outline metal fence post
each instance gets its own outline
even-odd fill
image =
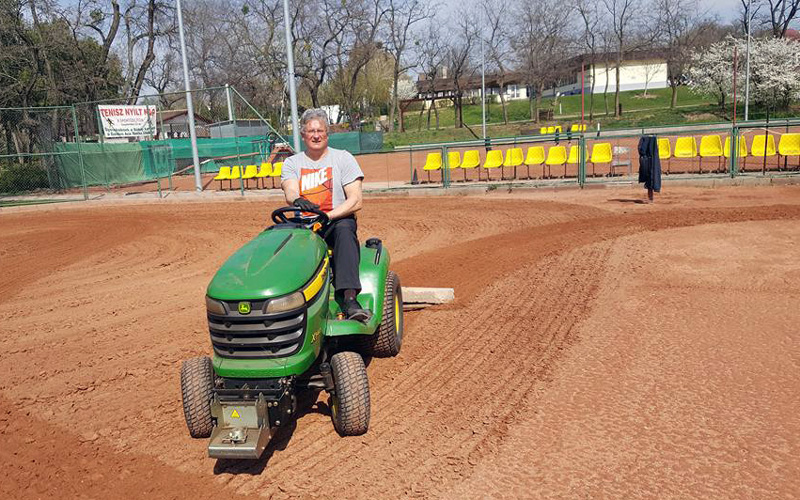
[[[579,138],[579,152],[580,154],[579,163],[578,182],[580,187],[583,188],[585,184],[586,178],[586,145],[585,136],[582,132]]]
[[[74,134],[76,143],[76,147],[79,155],[79,166],[80,164],[82,182],[83,186],[84,200],[88,200],[88,188],[86,179],[85,168],[82,153],[80,142],[80,138],[78,130],[78,124],[77,117],[74,105],[71,105],[70,108],[72,116],[74,129]]]
[[[729,157],[730,161],[729,168],[729,172],[731,179],[738,175],[738,164],[739,142],[740,140],[738,127],[733,126],[730,133],[731,135]]]
[[[442,175],[442,183],[444,188],[448,188],[450,183],[449,167],[449,163],[447,150],[447,146],[442,146],[442,157],[443,163],[442,161],[443,166]]]
[[[243,177],[245,168],[245,166],[241,164],[241,156],[238,133],[238,128],[236,114],[234,105],[231,109],[230,115],[233,119],[233,130],[234,140],[236,145],[237,155],[237,161],[239,169],[240,195],[243,196],[245,195],[244,188],[244,181]]]

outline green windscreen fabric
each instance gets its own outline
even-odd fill
[[[136,182],[148,179],[144,172],[142,158],[142,149],[138,143],[81,143],[80,147],[75,143],[55,143],[55,151],[60,154],[55,156],[56,161],[64,187],[74,187],[83,185],[83,176],[81,172],[81,157],[87,185],[104,185]]]
[[[220,166],[226,166],[254,164],[259,165],[269,157],[269,144],[267,140],[258,136],[252,137],[228,138],[197,138],[198,154],[201,165],[201,173],[218,172]],[[154,175],[163,175],[180,170],[192,164],[193,160],[190,139],[169,139],[156,141],[141,141],[141,146],[144,152],[145,172]]]

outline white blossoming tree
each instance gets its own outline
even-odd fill
[[[763,40],[751,40],[750,55],[750,95],[752,101],[771,108],[786,108],[792,100],[800,98],[800,42],[784,39],[765,39]],[[737,101],[744,101],[745,94],[746,41],[729,37],[710,46],[706,51],[693,54],[689,72],[690,86],[695,92],[716,97],[719,105],[723,107],[733,95],[734,47],[738,49],[736,93]]]

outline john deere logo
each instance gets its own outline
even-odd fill
[[[241,314],[249,314],[251,311],[251,306],[250,302],[240,302],[238,305],[238,312]]]

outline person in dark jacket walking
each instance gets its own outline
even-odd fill
[[[653,203],[653,193],[661,191],[661,167],[658,149],[657,137],[653,135],[646,135],[641,137],[638,145],[639,159],[639,169],[638,182],[643,183],[648,192],[648,202]]]

